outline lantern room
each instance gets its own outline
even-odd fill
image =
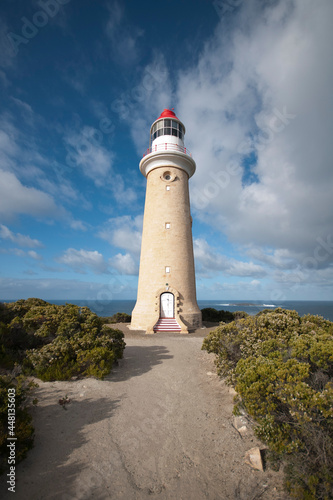
[[[168,109],[164,109],[159,118],[155,121],[151,127],[150,146],[154,151],[154,147],[164,143],[175,144],[180,146],[184,146],[184,141],[185,127],[176,116],[174,112]]]
[[[140,171],[146,178],[150,170],[161,167],[175,167],[184,169],[190,177],[195,173],[195,163],[190,152],[187,149],[184,144],[185,127],[172,110],[164,109],[160,116],[152,125],[150,131],[150,146],[146,151],[140,163]]]

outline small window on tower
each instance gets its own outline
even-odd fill
[[[165,223],[165,227],[166,229],[170,229],[170,223],[166,222],[168,223]]]
[[[166,266],[165,268],[165,272],[168,273],[170,273],[170,267]]]

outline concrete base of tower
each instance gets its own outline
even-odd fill
[[[132,330],[147,331],[147,329],[153,322],[155,325],[156,321],[157,323],[158,317],[155,322],[155,318],[150,314],[144,315],[136,315],[132,313],[132,318],[130,326],[129,324],[129,329]]]
[[[189,332],[193,332],[197,329],[202,327],[202,315],[200,310],[195,312],[180,313],[180,316],[183,322],[187,327]]]
[[[159,316],[159,312],[154,310],[154,304],[150,304],[150,307],[144,304],[138,304],[138,302],[132,312],[131,325],[130,323],[129,329],[134,330],[147,331],[151,326],[153,327],[158,320]]]
[[[155,326],[160,319],[175,319],[178,324],[177,331],[184,334],[191,332],[202,326],[202,319],[201,312],[197,304],[195,297],[185,299],[183,295],[178,290],[169,285],[160,288],[139,298],[132,312],[131,329],[136,330],[142,330],[149,334],[154,334],[156,330]]]
[[[137,311],[133,310],[132,315],[132,320],[129,329],[133,330],[137,330],[144,331],[148,334],[155,334],[154,328],[160,318],[159,311],[153,311],[152,313],[142,312]],[[186,334],[190,333],[194,331],[202,326],[201,310],[195,312],[181,313],[175,312],[175,319],[180,327],[181,329],[180,334]]]

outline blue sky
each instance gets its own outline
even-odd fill
[[[73,0],[2,0],[0,10],[0,300],[36,297],[47,299],[135,299],[146,181],[139,171],[139,161],[148,145],[150,125],[166,107],[173,108],[186,127],[185,142],[197,163],[197,170],[190,183],[198,299],[286,301],[290,300],[333,300],[333,185],[332,150],[333,110],[332,87],[333,5],[331,0],[217,0],[171,0],[162,3]]]

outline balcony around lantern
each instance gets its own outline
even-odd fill
[[[168,151],[175,151],[183,153],[191,157],[192,157],[192,155],[190,151],[185,147],[179,144],[174,143],[162,142],[157,144],[153,144],[152,147],[148,148],[144,154],[143,153],[143,157],[151,153],[157,152]]]

